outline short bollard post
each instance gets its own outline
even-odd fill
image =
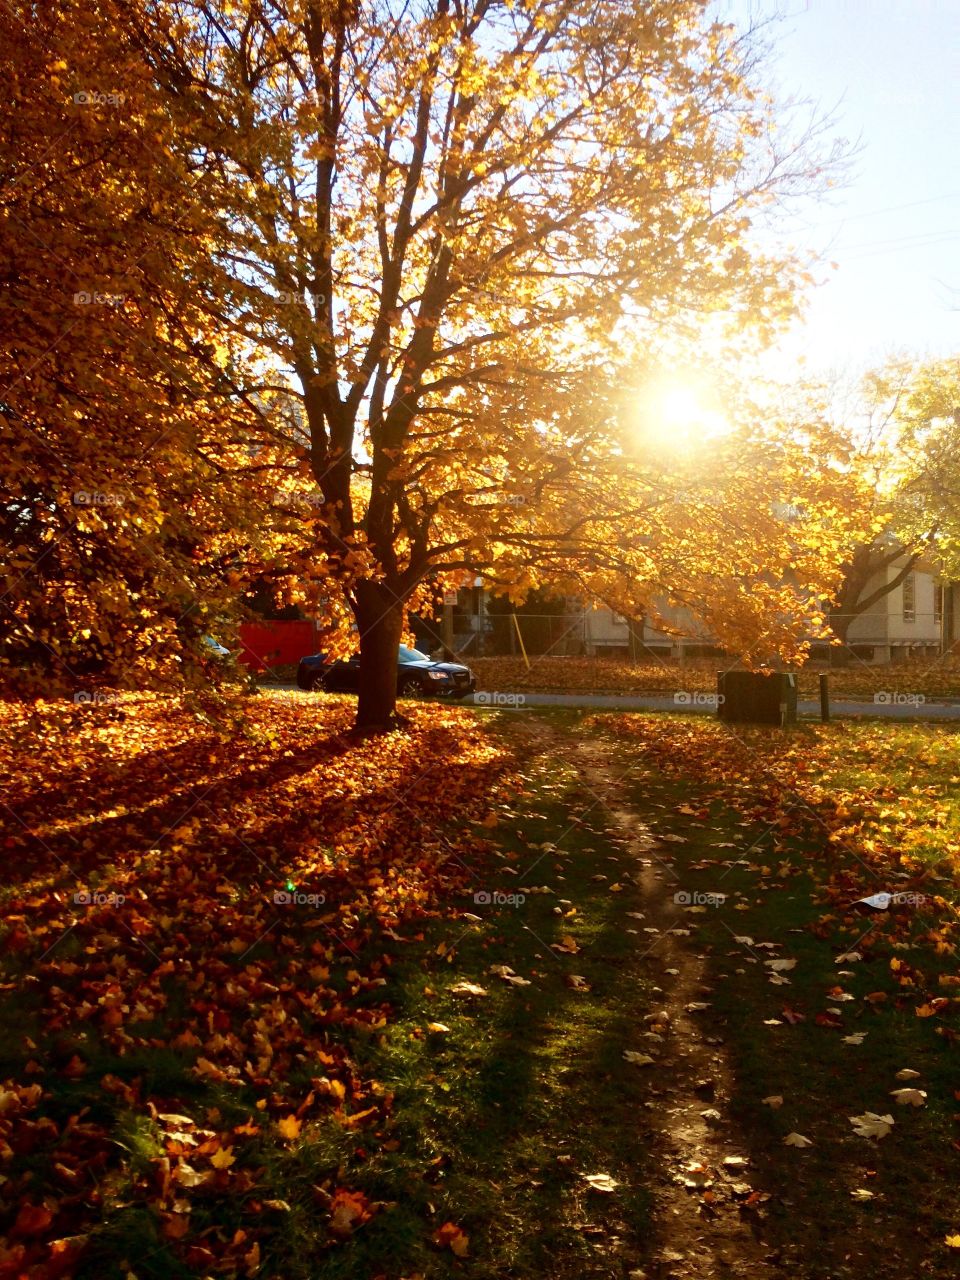
[[[830,720],[829,689],[829,679],[827,673],[820,673],[819,678],[820,706],[821,721],[827,724]]]

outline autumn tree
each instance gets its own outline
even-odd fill
[[[595,513],[571,537],[575,552],[567,558],[580,592],[636,620],[646,618],[670,631],[674,624],[664,614],[680,608],[737,661],[756,669],[803,661],[812,640],[826,639],[828,604],[842,586],[844,561],[870,527],[871,488],[859,472],[850,440],[822,414],[765,395],[759,399],[730,374],[718,379],[709,414],[712,430],[701,420],[690,424],[649,411],[638,416],[633,403],[622,424],[619,454],[610,460],[606,495],[598,491],[586,506]],[[600,471],[596,466],[576,491],[581,500]]]
[[[110,0],[80,5],[52,0],[29,4],[0,5],[0,62],[9,105],[0,128],[0,469],[3,479],[0,531],[5,546],[0,624],[5,680],[20,690],[85,689],[119,683],[182,685],[212,674],[201,638],[234,615],[241,567],[256,558],[271,486],[262,484],[270,454],[234,342],[197,307],[191,282],[198,248],[211,230],[197,176],[171,147],[171,124],[140,55],[123,39],[121,18]]]
[[[300,395],[309,441],[301,456],[304,487],[318,487],[323,502],[301,575],[332,574],[342,583],[359,631],[362,672],[359,723],[384,724],[394,711],[395,655],[405,609],[428,577],[502,564],[533,579],[562,561],[570,526],[550,523],[561,503],[540,501],[549,488],[577,489],[585,472],[612,456],[611,422],[600,393],[663,338],[708,314],[736,329],[767,329],[787,312],[800,267],[784,253],[759,247],[753,226],[777,197],[808,188],[820,167],[809,146],[778,138],[750,39],[711,18],[701,0],[423,0],[410,4],[309,0],[292,6],[166,0],[153,8],[141,39],[181,138],[181,153],[200,169],[218,224],[202,286],[210,315],[247,343]],[[628,502],[629,479],[602,467],[593,496]]]
[[[899,363],[884,373],[884,386],[889,397],[893,390],[891,413],[897,432],[897,482],[905,496],[898,526],[902,539],[929,547],[949,577],[960,578],[960,396],[960,359],[954,358]]]
[[[954,574],[960,569],[960,530],[953,464],[957,432],[955,415],[960,396],[956,363],[947,361],[928,363],[900,357],[864,374],[851,387],[836,379],[828,386],[802,388],[801,399],[820,402],[822,412],[831,417],[850,442],[852,461],[867,499],[865,536],[849,549],[843,563],[843,577],[829,609],[830,632],[841,644],[833,658],[840,665],[851,658],[846,638],[855,621],[899,588],[924,558],[932,558]]]

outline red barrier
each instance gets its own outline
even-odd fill
[[[256,671],[279,665],[296,664],[301,657],[316,652],[315,624],[310,621],[269,621],[241,624],[239,630],[241,646],[237,656],[240,662]]]

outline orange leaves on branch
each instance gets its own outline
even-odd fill
[[[5,232],[0,267],[6,285],[0,367],[3,388],[0,535],[10,550],[1,582],[7,606],[0,617],[0,681],[28,694],[65,688],[93,699],[103,686],[182,686],[219,678],[200,636],[236,613],[237,591],[267,543],[270,446],[250,405],[225,393],[231,378],[244,378],[242,345],[218,335],[185,282],[198,279],[215,224],[176,148],[176,127],[124,25],[139,19],[140,7],[95,0],[69,15],[60,4],[27,5],[14,0],[0,10],[0,69],[18,125],[0,138]],[[259,446],[255,471],[246,447]]]

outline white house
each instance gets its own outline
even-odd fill
[[[933,656],[950,648],[954,641],[954,590],[952,584],[945,585],[932,562],[920,561],[907,575],[901,584],[877,601],[871,608],[852,620],[847,635],[847,644],[865,661],[884,662],[915,656]],[[870,595],[879,586],[894,579],[904,566],[902,560],[888,566],[869,581],[863,595]]]
[[[846,642],[860,660],[879,664],[914,656],[933,656],[952,647],[957,638],[960,609],[957,587],[942,582],[933,563],[920,561],[900,584],[851,621]],[[711,637],[688,611],[663,606],[659,613],[680,634],[671,634],[657,629],[648,621],[631,626],[627,619],[601,604],[584,611],[583,651],[592,656],[637,656],[645,649],[674,657],[711,648]],[[886,567],[867,584],[862,597],[870,596],[879,585],[894,579],[903,567],[902,559]],[[815,646],[822,656],[826,656],[826,646]]]

